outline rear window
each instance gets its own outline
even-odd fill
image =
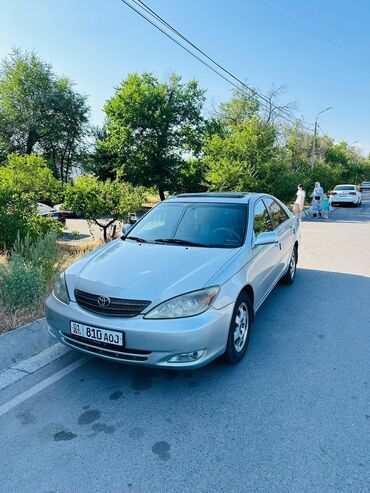
[[[334,188],[334,190],[344,191],[349,190],[353,191],[357,188],[355,186],[347,185],[339,185]]]

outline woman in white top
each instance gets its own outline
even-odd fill
[[[294,205],[294,211],[296,215],[301,220],[303,208],[305,200],[305,195],[306,195],[302,185],[300,183],[297,188],[297,192],[296,197],[297,195]]]

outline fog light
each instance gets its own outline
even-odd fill
[[[186,353],[182,353],[174,356],[169,359],[168,362],[175,363],[180,363],[193,362],[198,360],[204,356],[206,352],[205,348],[202,350],[194,351]]]

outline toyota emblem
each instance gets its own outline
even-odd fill
[[[105,296],[99,296],[98,301],[98,305],[101,307],[107,307],[109,306],[111,302],[110,298],[109,298]]]

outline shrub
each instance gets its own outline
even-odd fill
[[[23,156],[9,155],[7,165],[0,167],[0,251],[10,250],[19,233],[22,238],[29,234],[31,239],[35,240],[51,231],[61,231],[61,224],[51,218],[40,217],[37,213],[37,201],[49,200],[60,197],[60,185],[47,167],[46,162],[38,155]]]
[[[23,240],[19,234],[11,251],[10,255],[9,262],[0,266],[0,303],[4,306],[6,313],[13,313],[19,309],[32,308],[33,305],[39,301],[42,295],[46,293],[51,282],[57,273],[56,264],[58,256],[56,245],[56,237],[55,233],[50,233],[34,242],[28,233]]]
[[[42,271],[39,266],[26,263],[19,255],[14,255],[8,264],[0,266],[0,296],[1,302],[5,307],[6,311],[13,313],[18,309],[22,308],[31,307],[40,297],[44,291],[45,287]]]
[[[45,236],[40,238],[33,243],[28,233],[23,240],[18,236],[11,251],[11,258],[16,257],[22,258],[25,264],[32,265],[37,265],[41,270],[44,282],[49,283],[53,278],[55,274],[55,266],[58,256],[56,245],[57,236],[55,232],[50,232]]]

